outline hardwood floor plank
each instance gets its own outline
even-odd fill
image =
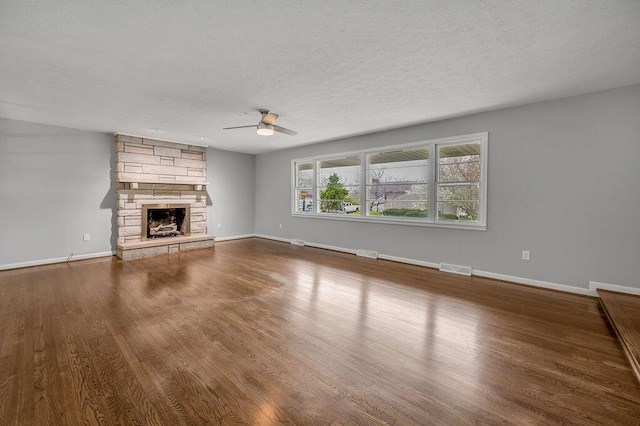
[[[108,258],[0,272],[0,424],[140,424],[149,425],[236,424],[424,424],[441,425],[490,424],[637,425],[640,414],[640,390],[596,299],[505,283],[489,279],[448,274],[431,269],[258,239],[221,242],[215,248],[126,262]]]
[[[640,296],[630,295],[599,289],[600,302],[612,326],[620,340],[622,346],[639,383],[640,383]]]

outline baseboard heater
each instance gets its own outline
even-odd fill
[[[377,259],[378,257],[378,252],[367,250],[359,249],[356,251],[356,255],[358,256],[365,257],[373,259]]]
[[[453,264],[441,263],[440,266],[440,271],[453,273],[467,276],[471,276],[472,274],[472,268],[468,266],[454,265]]]

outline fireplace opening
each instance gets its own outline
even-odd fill
[[[190,212],[190,206],[187,204],[168,204],[164,205],[144,205],[142,208],[142,236],[148,239],[166,238],[180,236],[184,236],[189,234]]]

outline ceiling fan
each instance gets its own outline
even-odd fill
[[[251,125],[231,127],[223,128],[223,130],[243,128],[249,128],[253,127],[257,129],[257,135],[268,136],[273,135],[274,132],[277,132],[293,136],[297,134],[297,132],[290,130],[274,124],[279,116],[265,109],[259,109],[260,113],[262,114],[262,118],[257,125]]]

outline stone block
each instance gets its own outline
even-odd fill
[[[198,241],[181,243],[180,245],[180,249],[181,251],[185,251],[197,249],[214,247],[215,245],[215,240],[205,240],[203,241]]]
[[[198,215],[191,214],[191,223],[202,221],[204,220],[202,214],[196,214]]]
[[[174,162],[173,159],[169,159],[169,160],[162,158],[161,159],[161,163],[159,163],[163,166],[174,166]]]
[[[120,209],[125,209],[126,200],[126,196],[125,198],[119,199],[118,202],[117,208]]]
[[[203,169],[205,168],[205,162],[201,160],[196,160],[180,158],[175,158],[174,163],[176,166],[202,170]]]
[[[158,140],[144,138],[142,142],[145,145],[149,145],[169,148],[186,149],[188,149],[188,145],[184,144],[177,143]]]
[[[188,176],[199,176],[197,177],[203,176],[203,170],[201,169],[193,169],[189,168],[188,171]]]
[[[178,190],[182,191],[185,190],[189,190],[192,186],[184,184],[164,183],[142,183],[139,185],[140,189],[151,190]],[[166,175],[158,175],[161,177]]]
[[[203,152],[203,154],[206,150],[206,147],[199,146],[193,145],[189,145],[188,148],[189,151]]]
[[[168,254],[180,253],[180,244],[170,244],[168,247]]]
[[[121,217],[132,216],[136,216],[140,217],[141,215],[141,211],[138,209],[134,209],[130,210],[118,210],[118,215]]]
[[[152,199],[154,198],[153,194],[153,190],[136,190],[138,191],[133,191],[132,195],[134,200],[147,200]]]
[[[190,225],[191,225],[190,227],[191,231],[197,230],[201,230],[206,229],[206,222],[202,221],[203,222],[194,222],[192,221]]]
[[[152,247],[147,247],[129,250],[124,250],[118,247],[117,253],[118,257],[125,261],[144,258],[159,255],[168,254],[168,246],[156,246]]]
[[[188,151],[183,150],[182,153],[182,158],[187,159],[204,161],[204,152]]]
[[[141,230],[140,226],[136,226],[127,226],[119,227],[118,232],[118,236],[120,237],[133,236],[140,236]]]
[[[187,176],[187,167],[164,166],[160,165],[145,164],[141,167],[143,167],[143,173],[147,174],[170,175],[176,175]]]
[[[118,226],[124,226],[125,224],[125,217],[120,216],[117,218],[117,222]]]
[[[125,241],[124,237],[118,237],[118,242],[116,243],[120,244],[124,244]]]
[[[125,163],[121,162],[117,162],[116,165],[116,171],[119,172],[124,172],[125,170]]]
[[[141,143],[126,142],[126,146],[127,145],[135,147],[144,148],[152,150],[152,147],[145,145],[140,142]]]
[[[124,152],[134,153],[148,155],[154,155],[154,150],[152,147],[141,145],[134,145],[125,143],[124,146]]]
[[[188,183],[195,184],[204,184],[205,182],[205,178],[203,177],[189,176],[176,176],[176,182]]]
[[[117,152],[117,161],[121,162],[139,164],[154,164],[159,165],[161,160],[159,156],[141,154],[128,152]]]
[[[180,191],[179,191],[158,190],[154,191],[154,193],[155,197],[180,197]]]
[[[142,219],[141,220],[141,216],[126,216],[128,217],[124,217],[125,221],[124,226],[137,226],[139,227],[139,231],[142,232],[142,229],[140,228]]]
[[[124,150],[124,143],[116,140],[116,152],[123,152]]]
[[[118,163],[120,164],[124,164],[125,168],[124,172],[129,173],[135,173],[139,174],[143,173],[143,170],[142,165],[126,163]]]
[[[116,141],[119,142],[126,142],[142,144],[142,138],[125,135],[118,134],[117,136],[116,134]]]
[[[175,182],[176,178],[175,176],[171,175],[159,175],[159,181],[162,182]]]
[[[177,148],[173,148],[158,146],[153,146],[153,154],[157,156],[172,157],[181,157],[181,149]]]
[[[121,182],[135,182],[133,183],[142,182],[156,182],[159,180],[157,174],[130,173],[122,172],[117,172],[116,175],[117,180]],[[131,189],[137,189],[132,187],[131,187]]]

